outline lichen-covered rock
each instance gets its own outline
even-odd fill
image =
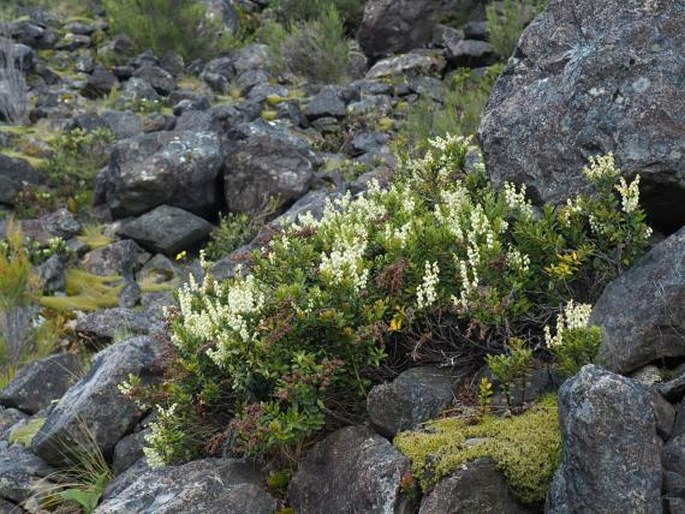
[[[43,175],[35,169],[25,160],[12,158],[0,153],[0,204],[13,205],[16,194],[24,189],[27,185],[36,185],[42,183],[44,179]]]
[[[143,247],[153,252],[159,252],[169,256],[176,256],[180,251],[188,249],[206,240],[213,228],[209,222],[202,218],[182,209],[167,205],[162,205],[124,224],[117,233],[122,236],[132,238]]]
[[[19,409],[24,412],[34,414],[50,405],[51,401],[60,399],[71,384],[75,382],[81,370],[81,359],[74,353],[60,353],[33,362],[23,367],[0,393],[0,405]]]
[[[103,309],[86,314],[78,318],[74,329],[77,334],[89,342],[92,347],[99,348],[109,345],[115,338],[122,339],[127,339],[133,336],[153,334],[164,327],[164,322],[147,312],[141,312],[128,308],[116,307],[118,308]]]
[[[342,512],[352,514],[408,514],[414,511],[410,495],[402,487],[402,478],[409,469],[409,460],[398,452],[388,441],[364,427],[354,426],[341,429],[329,436],[315,447],[304,459],[290,483],[288,496],[291,504],[298,514],[318,514],[324,512]]]
[[[43,481],[47,476],[55,471],[43,460],[21,445],[16,444],[11,446],[5,441],[0,441],[0,497],[17,504],[23,502],[33,494],[36,486]]]
[[[148,336],[139,336],[114,345],[93,356],[91,369],[87,376],[70,388],[50,413],[44,425],[33,439],[32,448],[35,453],[53,465],[60,466],[69,464],[69,452],[91,447],[94,443],[107,459],[111,458],[116,443],[134,427],[145,413],[138,405],[119,391],[118,386],[132,374],[141,376],[144,381],[151,382],[159,376],[159,358],[160,346],[157,340]]]
[[[205,459],[191,462],[181,466],[167,467],[155,470],[148,470],[115,496],[111,496],[96,509],[95,514],[141,514],[145,513],[166,514],[273,514],[276,510],[276,500],[262,487],[261,478],[252,466],[241,461],[230,459]]]
[[[416,367],[403,372],[392,382],[377,385],[372,389],[367,398],[367,409],[370,420],[374,426],[381,434],[391,437],[400,431],[412,428],[424,421],[437,417],[453,401],[454,376],[449,371],[430,367]]]
[[[223,152],[218,136],[212,132],[179,131],[145,134],[114,144],[109,170],[99,176],[107,205],[116,218],[138,215],[162,204],[166,204],[185,209],[201,216],[216,212],[219,198],[215,182],[223,161]]]
[[[685,40],[681,35],[685,22],[685,7],[682,3],[639,0],[575,0],[550,0],[546,9],[524,32],[514,53],[493,89],[480,126],[479,135],[489,175],[499,186],[505,181],[524,182],[538,199],[561,203],[573,193],[589,188],[581,172],[589,155],[612,152],[625,175],[642,174],[643,203],[657,228],[669,233],[685,224],[685,143],[683,139],[685,108],[682,77],[685,66]]]
[[[445,68],[446,62],[441,52],[434,50],[418,50],[405,54],[387,58],[379,61],[367,72],[365,78],[369,80],[374,80],[386,78],[400,78],[406,75],[412,77],[421,75],[440,76]]]
[[[304,149],[285,138],[267,134],[257,135],[236,143],[231,149],[224,165],[224,189],[227,208],[233,212],[243,212],[251,214],[258,214],[265,208],[269,199],[276,199],[285,203],[290,203],[300,198],[308,191],[314,176],[313,166],[310,155]]]
[[[634,512],[655,513],[661,512],[662,472],[660,454],[662,444],[657,434],[656,419],[652,408],[649,389],[636,381],[610,372],[593,365],[587,365],[576,375],[561,386],[559,393],[559,414],[563,445],[563,461],[554,478],[546,509],[548,514],[612,514],[620,512]]]
[[[137,270],[139,262],[148,259],[150,255],[138,245],[135,241],[127,240],[117,241],[110,244],[93,250],[84,255],[81,261],[81,267],[90,273],[101,276],[120,275],[126,277],[132,277],[134,272]]]
[[[590,321],[603,329],[598,361],[612,371],[627,373],[664,357],[685,357],[685,227],[660,243],[622,275],[609,284],[594,306]]]
[[[418,514],[532,514],[541,512],[541,509],[534,506],[524,506],[513,496],[501,472],[497,470],[495,463],[490,459],[485,458],[470,462],[442,481],[424,497]]]

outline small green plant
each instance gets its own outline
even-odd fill
[[[400,135],[396,144],[398,148],[403,148],[419,146],[428,139],[447,133],[466,136],[475,134],[478,128],[481,113],[484,108],[492,88],[502,69],[502,65],[498,64],[487,68],[484,74],[468,69],[459,70],[452,76],[441,95],[439,100],[424,95],[411,107],[401,128]]]
[[[526,376],[531,364],[533,353],[531,349],[524,347],[525,343],[522,339],[516,338],[511,338],[508,343],[507,347],[508,353],[496,355],[490,354],[485,357],[486,363],[488,367],[492,372],[501,382],[500,386],[504,393],[509,406],[512,407],[512,393],[517,386],[521,388],[523,395],[525,392],[525,382]],[[525,397],[521,399],[525,403]]]
[[[341,83],[347,81],[347,70],[349,62],[349,42],[346,38],[342,21],[336,7],[330,4],[321,14],[319,18],[303,22],[293,23],[286,27],[275,22],[268,23],[257,33],[257,38],[263,40],[269,47],[270,61],[274,70],[278,73],[291,73],[302,76],[313,82],[322,83]]]
[[[523,30],[536,14],[542,11],[546,5],[547,0],[504,0],[500,3],[491,3],[486,8],[486,14],[488,26],[488,40],[498,54],[505,59],[512,55]]]
[[[92,250],[106,246],[113,242],[111,238],[103,234],[103,226],[100,224],[87,224],[83,226],[81,235],[78,236],[79,241],[87,245]]]
[[[206,5],[196,0],[104,0],[104,6],[112,29],[128,35],[135,43],[139,51],[151,50],[158,57],[169,51],[175,51],[187,59],[205,58],[218,51],[239,45],[241,35],[233,35],[231,31],[221,27],[219,20],[212,20],[207,16]]]
[[[25,247],[21,230],[11,219],[6,226],[6,239],[0,242],[0,312],[8,312],[17,307],[27,306],[35,297],[38,287],[38,280],[33,271],[29,253]]]
[[[579,195],[560,207],[546,205],[537,213],[523,188],[508,183],[501,191],[490,188],[481,167],[466,171],[467,154],[475,151],[468,138],[449,136],[430,140],[424,156],[401,160],[391,185],[384,189],[373,181],[365,194],[354,197],[349,193],[328,202],[320,219],[307,213],[274,233],[233,278],[219,283],[208,272],[200,284],[192,279],[177,292],[178,305],[167,311],[171,333],[168,383],[139,392],[141,400],[157,407],[159,414],[147,444],[150,464],[176,463],[208,453],[208,440],[227,437],[226,426],[230,426],[232,450],[254,455],[293,455],[320,432],[360,418],[368,388],[384,377],[379,367],[390,352],[394,360],[386,366],[407,366],[416,362],[481,366],[488,354],[503,354],[490,360],[510,384],[523,376],[533,350],[547,359],[544,325],[571,299],[592,303],[603,287],[640,254],[650,234],[638,202],[637,182],[625,183],[609,156],[592,159],[584,173],[596,190],[592,196]],[[582,257],[572,266],[558,273],[558,256],[575,252]]]
[[[480,379],[478,390],[478,419],[482,419],[484,416],[490,412],[491,405],[493,392],[493,386],[491,382],[485,376]]]
[[[395,446],[412,460],[411,468],[424,492],[428,491],[444,477],[470,461],[486,457],[494,460],[499,470],[503,472],[512,491],[525,503],[540,504],[544,502],[555,471],[561,460],[561,438],[558,426],[556,397],[548,396],[540,400],[530,409],[521,415],[505,418],[486,416],[476,424],[470,424],[467,420],[454,417],[428,422],[422,431],[401,433],[393,439]],[[478,441],[474,444],[467,444],[468,440]]]

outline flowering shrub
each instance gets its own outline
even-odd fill
[[[622,182],[610,156],[591,160],[585,174],[595,186],[597,195],[576,197],[560,208],[548,206],[536,210],[526,197],[525,188],[508,184],[501,192],[488,188],[481,165],[466,171],[467,154],[473,151],[469,139],[449,136],[432,140],[424,157],[403,161],[391,187],[384,189],[373,182],[366,194],[354,197],[349,193],[329,201],[320,220],[308,214],[282,229],[253,258],[249,268],[226,282],[217,282],[208,273],[200,284],[192,280],[178,292],[178,307],[168,311],[172,332],[168,382],[158,390],[147,392],[161,414],[149,440],[154,463],[175,462],[231,442],[233,450],[259,454],[276,450],[291,450],[322,429],[345,424],[359,412],[371,383],[415,360],[452,365],[481,365],[486,354],[509,351],[508,342],[516,341],[520,352],[546,354],[549,346],[557,357],[572,333],[581,329],[577,316],[566,306],[554,337],[543,329],[568,300],[593,301],[603,285],[641,253],[649,233],[637,204],[637,187]]]

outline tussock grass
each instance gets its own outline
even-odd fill
[[[57,297],[42,297],[39,302],[45,307],[60,312],[80,310],[85,311],[92,311],[109,307],[114,307],[118,305],[118,296],[122,288],[121,277],[116,275],[102,276],[96,275],[74,268],[67,270],[65,279],[67,296]]]

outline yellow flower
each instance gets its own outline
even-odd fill
[[[188,253],[184,250],[177,254],[175,258],[176,261],[179,261],[185,258],[187,254]]]

